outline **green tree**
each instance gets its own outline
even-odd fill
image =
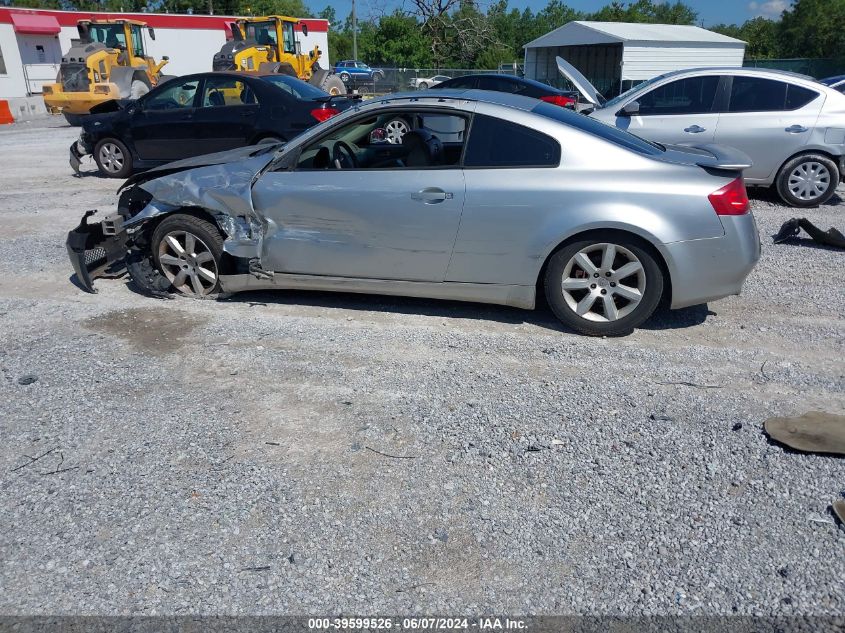
[[[845,0],[796,0],[790,9],[783,12],[778,31],[778,38],[782,54],[787,57],[818,57],[823,58],[841,56],[845,50]]]
[[[398,67],[430,67],[432,63],[431,52],[417,20],[396,10],[394,13],[381,17],[377,25],[368,22],[359,24],[360,29],[359,40],[359,55],[370,64],[386,65]]]

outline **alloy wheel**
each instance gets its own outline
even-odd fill
[[[208,294],[215,288],[218,278],[218,271],[214,256],[209,247],[202,239],[187,231],[173,231],[166,234],[159,244],[158,253],[158,259],[162,272],[176,289],[184,294],[191,296],[203,296]]]
[[[564,299],[569,307],[579,316],[590,321],[609,322],[623,318],[633,312],[643,299],[646,285],[646,275],[643,265],[634,253],[624,247],[610,243],[599,243],[587,246],[576,253],[567,263],[564,269],[561,284]]]
[[[392,144],[401,144],[404,136],[411,130],[409,126],[403,119],[394,119],[385,124],[385,129],[388,142]]]
[[[110,173],[116,173],[122,170],[125,163],[125,157],[123,152],[119,146],[114,143],[106,142],[100,147],[99,154],[100,163],[104,170]]]
[[[813,161],[800,163],[790,174],[788,181],[788,188],[791,194],[802,201],[811,201],[819,198],[828,190],[831,180],[831,175],[827,167],[821,163]]]

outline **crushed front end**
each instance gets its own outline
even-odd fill
[[[232,275],[248,274],[258,278],[268,277],[268,273],[261,268],[260,258],[265,227],[263,218],[253,209],[251,187],[256,177],[273,160],[275,147],[262,145],[238,149],[176,162],[133,176],[121,187],[117,211],[98,222],[91,221],[97,211],[87,211],[77,227],[69,232],[66,244],[69,257],[80,286],[89,292],[96,292],[93,282],[97,277],[114,276],[127,272],[138,289],[154,296],[166,296],[172,285],[158,269],[151,242],[153,232],[159,221],[174,213],[199,215],[216,224],[224,239],[223,246]],[[80,150],[72,145],[70,154]],[[225,288],[221,274],[221,287]]]
[[[127,235],[122,226],[122,216],[115,214],[107,217],[99,222],[89,223],[89,218],[96,214],[97,210],[90,210],[85,212],[78,226],[67,234],[66,248],[74,271],[81,287],[88,292],[96,293],[93,283],[94,278],[119,274],[125,266],[125,259],[127,252]]]

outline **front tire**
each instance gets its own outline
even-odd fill
[[[610,232],[600,232],[589,238],[568,244],[555,253],[549,261],[544,278],[545,295],[552,311],[563,324],[578,332],[592,336],[619,336],[629,334],[653,314],[662,296],[664,283],[663,273],[654,256],[638,239]]]
[[[142,81],[138,80],[134,80],[131,84],[130,89],[130,93],[129,98],[133,100],[137,100],[142,96],[148,93],[150,89],[148,85]]]
[[[114,178],[126,178],[132,173],[133,165],[132,155],[127,147],[122,141],[112,138],[106,138],[97,143],[94,149],[94,158],[101,173],[107,177]]]
[[[347,91],[347,88],[343,81],[337,75],[329,74],[324,79],[319,87],[323,90],[331,95],[346,95]]]
[[[188,214],[175,214],[168,217],[159,224],[153,233],[150,245],[155,266],[169,281],[173,290],[185,295],[196,298],[208,297],[217,294],[220,290],[219,278],[223,252],[223,238],[217,227],[209,221]]]
[[[776,189],[782,200],[791,206],[801,208],[816,207],[823,204],[833,196],[840,180],[840,175],[837,164],[827,156],[820,154],[805,154],[795,157],[785,163],[778,174],[776,181]]]
[[[418,89],[421,90],[425,90],[429,87],[428,86],[427,82],[420,82],[418,85]]]

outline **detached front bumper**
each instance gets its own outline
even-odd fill
[[[68,233],[66,244],[68,255],[80,286],[89,293],[97,293],[92,281],[99,277],[116,275],[124,269],[127,250],[127,235],[122,225],[122,216],[118,215],[107,216],[103,221],[91,224],[87,219],[96,214],[96,210],[88,210],[83,216],[78,227]]]

